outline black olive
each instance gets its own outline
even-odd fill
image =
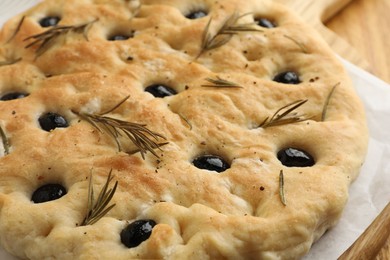
[[[299,78],[298,74],[292,71],[285,71],[287,72],[283,72],[276,75],[273,80],[280,83],[289,84],[298,84],[301,82]]]
[[[136,247],[144,241],[148,239],[152,233],[152,229],[156,224],[155,220],[147,219],[145,220],[138,220],[131,223],[122,230],[120,234],[121,241],[126,247],[131,248]]]
[[[186,15],[186,18],[191,19],[197,19],[207,16],[207,13],[201,10],[197,11],[196,11],[189,13],[190,14]]]
[[[277,153],[277,157],[281,162],[284,165],[288,167],[308,167],[312,166],[316,163],[315,162],[313,158],[310,154],[305,151],[289,147],[291,148],[286,148],[281,150]]]
[[[275,28],[276,26],[276,24],[268,19],[266,18],[258,18],[260,19],[255,19],[255,20],[257,24],[258,25],[265,28]]]
[[[29,95],[27,93],[19,92],[12,92],[7,94],[6,94],[1,97],[0,100],[5,101],[17,99],[23,98]]]
[[[171,96],[177,94],[177,92],[173,89],[167,86],[159,84],[155,84],[145,88],[145,91],[150,93],[155,97],[162,98],[167,96]]]
[[[58,184],[47,184],[43,186],[42,186],[35,191],[32,196],[31,200],[35,203],[41,203],[58,199],[65,195],[67,192],[65,188],[62,185]]]
[[[43,27],[49,27],[57,25],[61,19],[60,17],[56,16],[49,16],[42,18],[39,22],[39,24]]]
[[[55,129],[56,128],[64,128],[69,126],[68,123],[64,117],[58,114],[50,112],[49,112],[40,116],[38,120],[40,125],[42,129],[49,132],[50,131]]]
[[[218,156],[212,155],[205,155],[195,158],[192,162],[194,166],[200,169],[210,170],[211,171],[222,172],[230,168],[230,166],[225,160]]]
[[[114,35],[108,38],[109,41],[123,41],[128,39],[132,37],[131,36],[125,35]]]

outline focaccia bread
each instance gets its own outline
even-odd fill
[[[303,256],[325,231],[336,224],[347,201],[349,184],[355,179],[364,160],[368,137],[364,110],[340,62],[317,34],[290,11],[272,1],[256,0],[140,0],[48,0],[6,22],[0,36],[0,244],[12,254],[24,259],[293,259]]]

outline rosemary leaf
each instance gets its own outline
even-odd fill
[[[236,34],[240,32],[263,32],[263,30],[261,30],[255,27],[252,27],[257,24],[253,22],[251,23],[239,24],[237,23],[239,19],[246,16],[252,14],[250,13],[245,13],[239,16],[237,12],[234,12],[228,19],[224,24],[223,32],[221,33],[227,34],[231,33]]]
[[[190,130],[192,130],[192,125],[188,119],[180,113],[178,114],[181,119],[188,125]]]
[[[109,212],[112,208],[116,206],[116,204],[113,204],[111,205],[104,210],[102,211],[91,219],[88,224],[85,225],[92,225],[94,224]]]
[[[98,196],[98,198],[94,207],[96,210],[96,212],[101,212],[108,204],[111,200],[113,196],[116,189],[116,185],[118,184],[115,184],[113,188],[107,191],[109,183],[114,178],[112,177],[111,176],[112,170],[110,170],[107,180],[107,181],[100,192]]]
[[[212,38],[210,37],[206,38],[208,39],[205,44],[204,47],[204,51],[206,51],[218,48],[224,45],[229,42],[233,35],[234,34],[230,34],[228,35],[223,35],[223,37],[219,35],[216,35],[218,36]]]
[[[331,97],[332,97],[335,90],[338,85],[340,85],[340,82],[339,82],[333,86],[325,101],[323,108],[321,117],[321,121],[325,121],[328,107]]]
[[[126,152],[129,154],[132,154],[140,152],[140,149],[136,149],[134,150]],[[167,142],[163,142],[165,143],[159,143],[159,145],[158,149],[159,149],[163,146],[169,143]],[[154,150],[150,152],[152,153],[152,154],[158,158],[160,157],[158,155]]]
[[[284,192],[284,177],[283,170],[280,170],[279,179],[279,196],[281,201],[284,206],[288,205],[286,204],[286,200]]]
[[[92,210],[94,206],[93,204],[94,202],[94,193],[93,186],[92,173],[90,173],[90,177],[88,187],[88,193],[87,210],[87,214],[84,220],[83,221],[82,225],[87,222],[87,219],[89,219],[92,213]]]
[[[302,43],[291,37],[287,35],[282,35],[286,38],[290,40],[296,44],[301,49],[303,53],[307,54],[309,53],[305,45]]]
[[[44,39],[39,47],[36,51],[36,58],[40,56],[55,45],[57,38],[60,34],[61,33],[56,33],[53,37]]]
[[[305,100],[298,100],[288,104],[282,107],[275,112],[271,118],[268,117],[258,126],[264,128],[294,123],[308,120],[311,117],[306,117],[302,114],[298,114],[293,111],[297,109],[297,108],[301,106],[308,101],[307,99]]]
[[[122,151],[122,147],[120,143],[119,139],[121,136],[120,132],[111,124],[102,124],[102,126],[106,131],[107,133],[113,137],[117,145],[119,151]],[[110,118],[108,117],[103,117],[106,119],[110,120]],[[101,132],[104,133],[104,132],[105,131]]]
[[[142,158],[145,159],[145,155],[147,151],[151,152],[154,156],[159,157],[155,150],[168,143],[167,142],[161,143],[158,141],[161,139],[167,140],[164,136],[156,132],[152,131],[147,128],[145,124],[141,124],[129,122],[104,115],[113,111],[125,102],[129,98],[127,97],[122,100],[116,105],[103,113],[98,114],[94,114],[72,111],[76,114],[89,123],[94,127],[100,132],[109,134],[113,138],[117,145],[119,151],[122,151],[122,147],[120,139],[122,137],[126,137],[138,148],[136,151],[141,153]]]
[[[204,79],[212,84],[204,84],[200,86],[204,87],[211,87],[228,88],[243,88],[239,84],[229,81],[223,79],[217,76],[217,79],[208,78]]]
[[[88,41],[87,33],[90,27],[93,23],[97,21],[96,18],[94,21],[78,25],[65,26],[65,25],[56,26],[52,28],[41,33],[30,36],[24,39],[24,41],[33,40],[32,42],[25,46],[25,48],[29,48],[35,46],[39,46],[36,50],[36,58],[43,54],[53,46],[54,46],[58,39],[61,35],[65,35],[70,32],[78,33],[82,33],[85,39]]]
[[[111,169],[108,175],[107,180],[100,192],[95,203],[94,200],[94,195],[93,186],[92,173],[90,176],[88,190],[87,212],[86,216],[80,226],[90,225],[94,224],[110,211],[116,204],[113,204],[107,207],[107,206],[112,199],[114,195],[117,188],[118,182],[116,181],[113,187],[108,190],[108,187],[113,178],[111,175],[112,171]]]
[[[195,58],[195,60],[201,56],[204,52],[221,47],[230,41],[233,36],[234,35],[241,32],[245,32],[254,31],[259,32],[263,31],[253,27],[254,23],[238,24],[238,20],[243,17],[250,13],[239,15],[236,11],[234,13],[227,17],[220,27],[217,30],[215,34],[210,34],[210,26],[213,18],[210,18],[203,32],[202,37],[201,49],[199,53]]]
[[[130,96],[131,95],[128,95],[117,104],[113,107],[102,113],[100,113],[100,115],[104,115],[112,112],[122,105]]]
[[[0,125],[0,135],[2,140],[4,152],[5,155],[9,154],[9,142],[7,137],[2,127]]]
[[[25,19],[25,16],[23,16],[19,22],[13,34],[7,42],[8,43],[12,41],[18,33],[20,30],[23,23]]]

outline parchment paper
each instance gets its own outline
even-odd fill
[[[342,59],[352,79],[357,92],[364,103],[366,110],[368,124],[370,132],[370,139],[366,161],[359,176],[350,187],[350,198],[339,223],[332,229],[327,232],[313,247],[303,260],[328,260],[337,259],[360,235],[364,231],[390,200],[390,89],[390,85],[351,64]],[[34,5],[39,0],[0,0],[0,28],[7,19]],[[11,256],[0,247],[0,260],[17,260],[17,258]]]

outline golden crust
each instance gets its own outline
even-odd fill
[[[177,0],[157,1],[52,0],[45,1],[6,23],[0,35],[0,61],[11,63],[0,67],[0,96],[15,91],[30,93],[26,98],[0,102],[0,123],[9,144],[9,153],[0,157],[0,236],[2,246],[17,257],[33,259],[127,259],[131,258],[210,259],[294,259],[304,255],[318,238],[337,222],[348,197],[348,186],[357,175],[365,155],[368,136],[363,108],[342,66],[315,32],[289,11],[271,1],[204,0],[192,1]],[[134,144],[123,139],[121,152],[111,136],[98,130],[79,116],[81,112],[101,113],[112,108],[127,96],[127,100],[108,115],[129,122],[144,124],[151,130],[164,136],[169,143],[155,150],[158,158],[148,151],[143,159]],[[94,225],[79,226],[86,214],[89,175],[93,174],[96,189],[103,185],[111,169],[119,186],[111,202],[117,205]],[[212,16],[209,31],[213,35],[234,11],[246,15],[239,19],[239,24],[252,23],[257,16],[277,20],[277,27],[270,29],[252,25],[257,31],[244,31],[233,35],[229,42],[211,50],[202,52],[201,47],[205,29]],[[78,32],[71,31],[58,37],[42,54],[38,45],[25,48],[33,39],[25,39],[50,29],[41,27],[37,21],[48,15],[61,16],[60,25],[87,25]],[[119,232],[129,223],[138,219],[152,219],[157,222],[150,237],[137,247],[129,249],[121,243]],[[264,128],[258,126],[286,104],[306,99],[306,103],[296,109],[309,120]],[[310,153],[317,163],[311,167],[286,167],[277,158],[276,153],[284,147],[297,147]],[[36,204],[31,201],[31,195],[38,187],[50,183],[61,183],[67,190],[67,194],[57,200]],[[217,154],[232,166],[222,173],[199,169],[192,164],[192,159],[203,154]],[[47,132],[40,128],[38,118],[45,112],[58,113],[66,118],[70,126]],[[177,95],[157,99],[143,90],[150,84],[164,84],[176,89]],[[278,73],[287,70],[297,71],[302,82],[297,85],[277,83],[271,79]],[[204,87],[208,78],[220,78],[239,84],[237,88]],[[186,19],[185,15],[200,9],[207,11],[209,16],[194,20]],[[107,37],[117,33],[133,36],[126,41],[108,41]],[[279,175],[283,170],[286,205],[281,202]],[[327,99],[334,85],[336,89],[325,107]],[[321,118],[326,106],[326,118]]]

